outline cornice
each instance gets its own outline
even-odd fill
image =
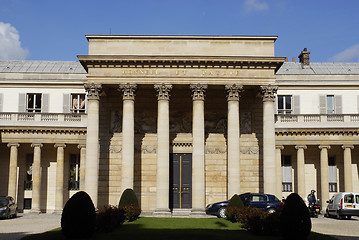
[[[330,135],[359,135],[359,129],[287,129],[283,130],[277,129],[275,130],[276,136],[298,136],[302,135],[306,136],[315,135],[323,135],[321,136]]]
[[[142,39],[146,40],[150,39],[154,40],[163,39],[170,40],[168,39],[177,40],[212,40],[210,39],[217,40],[267,40],[274,41],[279,37],[277,36],[265,36],[245,35],[241,36],[241,35],[236,36],[236,35],[227,36],[213,35],[85,35],[88,40],[93,39],[105,40],[106,39],[132,39],[130,40],[138,39]]]
[[[87,130],[86,128],[28,128],[20,127],[22,128],[16,127],[0,127],[0,132],[3,133],[26,133],[30,134],[34,133],[38,134],[47,133],[55,133],[74,134],[82,134],[80,135],[86,134]]]
[[[265,57],[243,56],[157,56],[136,56],[114,55],[77,55],[78,59],[87,72],[89,68],[125,68],[132,67],[155,68],[213,68],[236,69],[273,69],[278,70],[286,58],[280,57]]]

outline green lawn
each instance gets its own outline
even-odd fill
[[[210,240],[227,239],[225,240],[244,239],[248,240],[257,239],[280,239],[279,237],[257,236],[241,229],[239,223],[232,223],[223,219],[216,219],[212,218],[206,219],[176,218],[153,218],[143,217],[132,223],[126,223],[115,231],[108,233],[97,233],[90,239],[104,239],[108,240],[115,239],[138,239],[142,238],[148,240],[166,240],[175,239],[196,240],[201,239]],[[61,230],[60,228],[45,233],[32,235],[22,239],[31,240],[64,240]],[[315,233],[311,233],[310,239],[324,239],[329,240],[334,239],[327,236]]]

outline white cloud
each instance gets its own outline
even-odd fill
[[[359,43],[348,48],[341,52],[330,58],[330,61],[341,62],[359,61]]]
[[[246,12],[248,13],[252,12],[256,12],[265,11],[269,9],[269,7],[267,3],[260,0],[245,0],[244,7]]]
[[[3,60],[22,60],[26,59],[27,55],[30,54],[28,50],[21,47],[20,37],[18,32],[15,27],[11,26],[11,24],[7,23],[0,22],[0,59]]]

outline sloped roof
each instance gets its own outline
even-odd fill
[[[3,72],[18,73],[67,73],[82,74],[87,73],[80,63],[76,61],[18,61],[8,60],[6,61],[0,61],[0,72],[5,73]]]
[[[302,64],[298,62],[285,62],[276,73],[278,75],[359,75],[359,63],[310,63],[310,65],[302,67]]]

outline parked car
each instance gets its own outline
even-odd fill
[[[359,216],[359,193],[345,192],[341,192],[334,194],[334,195],[328,202],[327,200],[328,205],[326,209],[326,216],[334,216],[340,219],[342,219],[346,217],[349,219],[353,216]]]
[[[16,217],[17,215],[17,206],[13,198],[9,196],[0,196],[0,218],[5,218]]]
[[[283,206],[283,203],[275,196],[270,194],[250,193],[245,193],[239,195],[244,205],[245,206],[249,206],[253,207],[267,211],[271,213],[275,212]],[[214,215],[220,218],[225,218],[225,212],[227,205],[228,207],[229,200],[221,202],[210,204],[206,207],[206,213],[210,215]]]

